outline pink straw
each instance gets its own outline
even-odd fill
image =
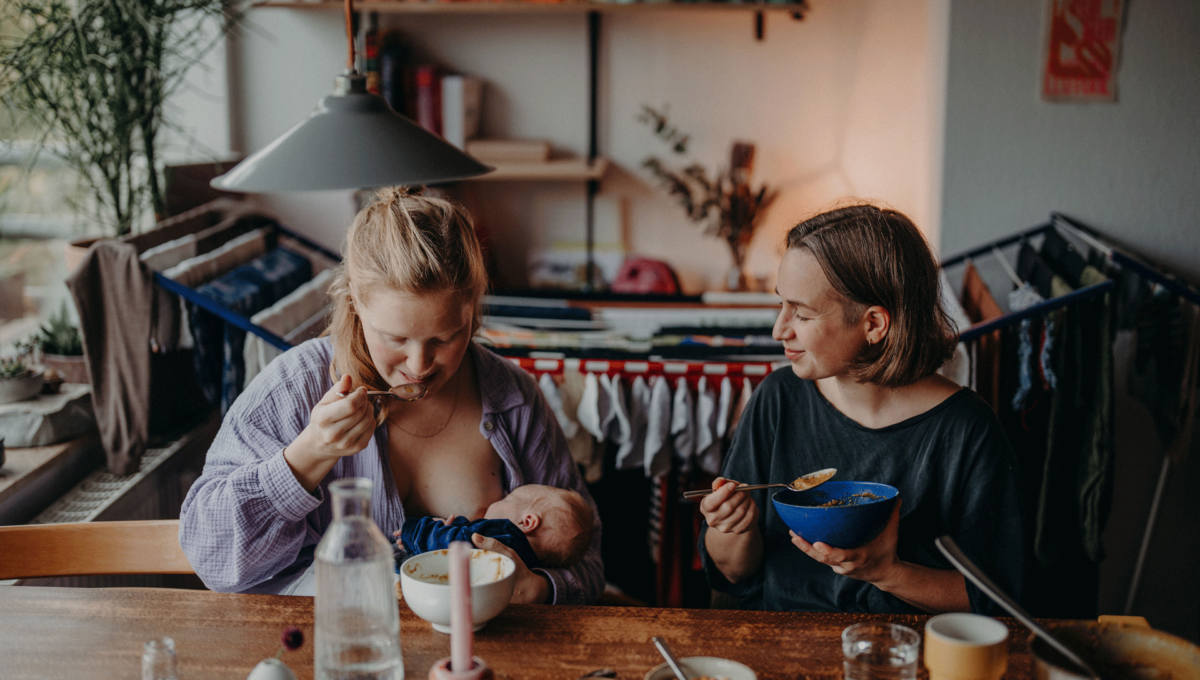
[[[456,673],[468,672],[473,666],[472,657],[473,631],[469,565],[471,550],[471,545],[465,542],[457,541],[450,544],[448,553],[449,565],[449,582],[451,589],[451,670]]]

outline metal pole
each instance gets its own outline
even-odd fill
[[[1170,456],[1164,456],[1157,485],[1135,567],[1124,609],[1124,615],[1131,615],[1145,562],[1158,510],[1164,490],[1170,464]]]
[[[598,64],[600,29],[600,12],[593,10],[587,13],[589,53],[589,129],[588,162],[591,167],[598,155]],[[594,209],[595,197],[599,189],[599,182],[593,178],[587,181],[586,214],[586,275],[585,290],[589,292],[594,291],[595,269],[594,252],[595,238]]]

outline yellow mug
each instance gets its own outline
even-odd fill
[[[950,613],[936,616],[928,621],[925,628],[924,663],[930,674],[930,680],[998,680],[1007,669],[1007,646],[1008,628],[998,620],[984,616],[966,613]]]

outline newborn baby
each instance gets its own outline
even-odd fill
[[[401,530],[394,532],[404,550],[411,555],[447,547],[453,541],[471,542],[471,536],[476,533],[496,539],[513,550],[522,560],[527,568],[570,566],[582,558],[590,546],[593,532],[593,512],[578,492],[543,485],[530,484],[515,488],[508,496],[488,506],[483,519],[472,521],[462,517],[451,517],[445,520],[433,517],[407,518]]]

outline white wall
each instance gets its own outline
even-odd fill
[[[851,0],[816,4],[802,22],[781,14],[768,14],[764,41],[754,41],[752,13],[671,12],[604,15],[601,50],[600,151],[616,162],[603,184],[597,212],[597,239],[602,249],[627,247],[637,253],[667,260],[678,270],[688,292],[721,286],[730,260],[723,242],[702,237],[672,201],[652,186],[639,165],[648,154],[666,152],[635,118],[642,104],[669,105],[674,122],[692,135],[694,157],[712,167],[725,161],[733,139],[757,143],[756,179],[783,189],[753,245],[748,267],[772,286],[782,233],[803,217],[848,197],[873,198],[909,213],[937,241],[940,82],[941,38],[929,33],[945,0]],[[424,57],[487,79],[484,126],[487,136],[549,138],[562,153],[585,154],[587,135],[587,43],[583,15],[507,16],[383,16],[381,25],[401,29]],[[257,150],[309,112],[345,62],[344,32],[338,12],[258,9],[239,46],[234,90],[240,97],[235,127],[244,134],[245,151]],[[520,284],[530,250],[583,242],[583,187],[572,184],[507,183],[474,185],[468,200],[495,238],[505,278]],[[263,197],[287,222],[331,245],[338,245],[353,214],[347,193]]]
[[[1045,221],[1052,209],[1072,215],[1194,281],[1200,281],[1200,132],[1195,113],[1200,110],[1200,5],[1190,0],[1129,1],[1120,54],[1116,104],[1047,103],[1038,98],[1044,0],[973,0],[952,3],[942,242],[947,255]]]

